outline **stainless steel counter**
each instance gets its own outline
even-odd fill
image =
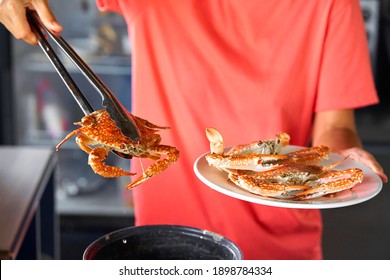
[[[53,176],[55,163],[55,159],[52,148],[38,148],[14,146],[0,146],[0,259],[39,259],[44,258],[43,255],[49,255],[50,258],[58,258],[58,226],[54,203],[54,183]]]

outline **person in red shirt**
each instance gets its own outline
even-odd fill
[[[123,15],[127,23],[131,41],[133,69],[132,110],[134,114],[159,124],[171,126],[171,130],[162,133],[164,144],[176,146],[181,151],[180,160],[167,170],[133,190],[136,225],[157,224],[180,224],[209,230],[223,235],[240,246],[245,259],[322,259],[321,241],[322,227],[320,210],[292,209],[259,205],[232,198],[210,189],[197,179],[193,171],[193,164],[198,157],[208,151],[209,143],[205,135],[205,127],[214,127],[221,132],[228,146],[249,142],[259,139],[272,139],[279,130],[290,134],[293,145],[328,145],[334,152],[350,156],[372,168],[386,182],[387,178],[377,161],[363,148],[355,127],[354,108],[376,104],[378,100],[372,76],[363,22],[358,0],[279,1],[267,0],[227,0],[223,1],[175,0],[168,1],[150,0],[97,0],[98,7],[103,11],[114,11]],[[46,26],[55,32],[60,32],[62,28],[57,22],[46,1],[12,1],[12,12],[7,6],[11,1],[3,0],[0,6],[0,20],[15,36],[31,44],[37,43],[26,22],[22,8],[36,9]],[[131,166],[134,172],[142,173],[141,161],[133,160]]]

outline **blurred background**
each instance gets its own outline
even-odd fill
[[[43,146],[53,147],[68,133],[75,128],[73,122],[81,119],[82,113],[62,82],[52,66],[39,48],[13,39],[4,28],[0,25],[0,145]],[[124,202],[122,192],[127,179],[105,179],[93,173],[87,163],[87,155],[76,147],[74,141],[68,141],[56,154],[57,162],[54,179],[55,191],[55,208],[59,223],[59,259],[81,259],[85,248],[93,241],[108,232],[133,225],[133,205]],[[51,5],[59,21],[65,28],[62,35],[75,49],[116,95],[125,107],[130,108],[131,82],[131,47],[128,42],[127,30],[123,18],[113,13],[101,13],[96,9],[95,0],[81,0],[67,1],[51,0]],[[390,259],[390,191],[385,184],[380,194],[368,202],[343,208],[323,210],[324,228],[324,259]],[[364,16],[373,72],[381,103],[371,107],[356,111],[358,129],[366,149],[373,153],[390,175],[390,78],[390,0],[361,0],[362,12]],[[61,57],[78,85],[87,97],[95,92],[85,79],[65,57]],[[107,162],[128,169],[130,162],[111,155]],[[95,108],[100,108],[101,104],[91,104]]]

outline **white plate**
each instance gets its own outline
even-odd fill
[[[205,158],[208,153],[205,153],[196,160],[194,164],[194,172],[199,179],[209,187],[228,196],[258,204],[288,208],[321,209],[334,208],[354,205],[369,200],[378,194],[382,188],[382,182],[379,176],[366,166],[348,158],[334,169],[344,169],[354,167],[362,169],[364,173],[364,177],[363,182],[350,190],[346,190],[338,193],[313,199],[298,201],[286,199],[269,198],[254,194],[238,187],[227,179],[227,173],[219,170],[214,167],[209,166]],[[328,164],[342,160],[342,156],[335,154],[331,154],[328,160],[322,162],[321,164]],[[286,153],[303,148],[295,146],[286,146],[283,152]]]

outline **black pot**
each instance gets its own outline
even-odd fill
[[[152,225],[146,226],[130,227],[115,231],[99,238],[88,246],[83,255],[83,260],[218,260],[239,260],[243,257],[239,248],[231,241],[220,235],[208,231],[190,227],[171,225]]]

